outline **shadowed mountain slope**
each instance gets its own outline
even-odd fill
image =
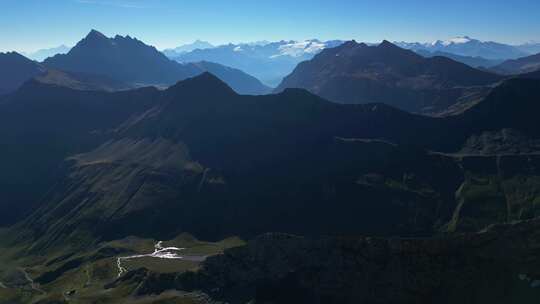
[[[42,74],[45,70],[40,64],[14,52],[9,53],[0,53],[0,95],[9,93],[15,90],[28,80],[34,77]]]
[[[425,50],[421,49],[419,50],[415,50],[415,52],[425,57],[431,57],[440,56],[449,58],[455,61],[460,62],[472,67],[477,68],[490,68],[497,65],[502,63],[505,60],[497,59],[487,59],[482,57],[464,56],[454,54],[440,51],[436,51],[432,52]]]
[[[29,81],[15,93],[4,98],[3,104],[0,104],[0,136],[4,145],[0,160],[2,171],[0,175],[2,216],[0,220],[1,224],[12,223],[21,218],[56,181],[57,174],[63,174],[62,165],[67,156],[93,148],[108,136],[107,131],[119,125],[135,113],[143,111],[152,103],[152,97],[158,90],[151,88],[115,93],[74,90],[61,86],[42,83],[37,80]]]
[[[535,71],[537,72],[525,73],[527,74],[518,75],[519,78],[537,79],[540,79],[540,71]]]
[[[225,82],[239,94],[254,95],[262,95],[272,92],[271,88],[266,86],[256,78],[237,69],[231,68],[220,64],[204,61],[193,63],[193,65],[199,68],[203,71],[209,72]]]
[[[34,78],[38,82],[46,84],[55,85],[73,89],[75,90],[92,91],[105,91],[112,92],[133,89],[134,87],[128,84],[105,76],[71,72],[65,72],[57,70],[48,70],[44,73]]]
[[[281,234],[267,234],[250,241],[247,246],[229,249],[225,253],[207,260],[200,271],[175,275],[163,275],[142,271],[144,279],[133,291],[140,296],[167,289],[192,290],[203,290],[217,300],[233,303],[259,302],[272,303],[407,303],[492,303],[501,304],[514,302],[533,304],[540,299],[538,274],[540,261],[536,252],[540,249],[539,220],[520,223],[494,226],[482,232],[428,239],[392,239],[344,237],[338,238],[307,238]],[[117,280],[116,286],[130,281],[130,277]]]
[[[286,88],[303,88],[330,100],[342,103],[359,103],[382,102],[408,111],[432,114],[443,111],[447,108],[472,96],[476,99],[488,92],[489,88],[481,88],[501,80],[500,76],[478,70],[444,57],[425,58],[411,51],[402,49],[386,41],[377,46],[370,46],[350,41],[338,47],[325,50],[311,60],[299,64],[293,73],[284,79],[282,83],[275,91],[281,91]]]
[[[508,60],[492,68],[493,71],[504,74],[510,74],[512,75],[529,73],[539,71],[540,69],[540,53],[535,55],[534,55],[513,60]]]
[[[268,230],[293,232],[301,234],[363,234],[412,236],[430,235],[438,231],[472,231],[509,218],[528,218],[536,213],[532,197],[522,195],[523,187],[530,183],[534,192],[538,167],[538,157],[531,155],[508,155],[504,160],[495,155],[455,155],[447,153],[460,151],[470,137],[483,132],[505,129],[514,129],[533,139],[539,137],[538,125],[532,113],[537,113],[538,81],[514,79],[499,86],[484,100],[461,115],[445,118],[433,118],[410,114],[381,104],[345,105],[332,103],[299,89],[287,89],[281,94],[262,96],[241,96],[210,73],[183,81],[164,91],[148,89],[118,93],[87,93],[39,85],[28,92],[22,89],[7,105],[14,117],[41,105],[56,116],[41,110],[32,132],[15,120],[8,126],[12,130],[26,130],[23,138],[27,145],[42,146],[41,139],[51,142],[56,130],[69,118],[73,128],[61,132],[66,147],[60,150],[53,144],[35,160],[23,144],[10,154],[3,150],[3,159],[33,159],[28,165],[37,167],[34,177],[39,180],[55,165],[64,167],[55,185],[43,185],[42,191],[49,189],[35,212],[17,227],[21,240],[33,240],[35,250],[47,248],[68,240],[87,245],[99,240],[120,238],[131,234],[164,238],[186,230],[204,238],[214,239],[233,234],[249,237]],[[507,191],[516,195],[510,198],[502,196],[494,203],[482,195],[474,196],[483,179],[491,180],[498,188],[514,184],[523,173],[530,181]],[[96,120],[102,111],[110,112],[108,121]],[[71,109],[74,94],[84,94],[75,99],[77,108]],[[90,104],[95,112],[83,111]],[[432,153],[428,150],[442,151],[448,154]],[[13,167],[12,175],[17,176],[17,167]],[[506,205],[516,205],[510,212]],[[44,123],[53,117],[55,123]]]

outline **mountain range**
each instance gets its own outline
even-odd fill
[[[182,63],[205,61],[215,62],[221,64],[242,70],[256,77],[269,86],[276,86],[281,80],[285,76],[290,73],[299,62],[310,59],[316,54],[325,48],[334,47],[342,43],[339,41],[328,41],[324,42],[314,39],[303,41],[283,41],[267,43],[259,43],[231,44],[218,46],[213,48],[197,49],[190,52],[174,55],[170,58]]]
[[[476,100],[488,92],[491,85],[501,80],[501,76],[472,68],[444,57],[425,58],[409,50],[403,49],[387,41],[375,46],[350,41],[338,47],[325,50],[311,60],[300,63],[290,75],[286,77],[276,90],[278,92],[286,88],[303,88],[330,100],[341,103],[362,103],[379,102],[389,104],[404,110],[428,114],[439,114],[458,103],[466,103]]]
[[[508,74],[512,75],[528,73],[534,72],[540,70],[540,53],[533,55],[512,60],[508,60],[500,64],[493,67],[492,68],[493,71],[503,74]]]
[[[299,89],[288,89],[278,95],[256,96],[239,96],[216,76],[207,73],[185,80],[164,91],[149,88],[115,93],[83,91],[31,82],[2,102],[1,136],[10,149],[2,151],[2,180],[10,183],[9,196],[19,198],[20,215],[31,213],[17,227],[17,235],[33,244],[34,250],[53,248],[67,242],[86,246],[98,241],[118,239],[126,236],[171,237],[185,230],[207,239],[219,239],[229,235],[252,237],[267,230],[282,231],[307,235],[358,233],[411,236],[430,235],[438,231],[476,231],[489,224],[499,222],[501,217],[520,219],[531,217],[533,200],[519,194],[524,189],[519,186],[511,190],[516,199],[509,200],[499,195],[496,201],[474,196],[474,190],[481,186],[476,179],[468,179],[468,173],[491,180],[496,172],[485,171],[476,160],[480,155],[489,169],[498,162],[499,170],[514,170],[495,182],[509,185],[524,172],[535,177],[537,173],[536,156],[523,151],[503,159],[483,154],[484,149],[469,150],[468,154],[434,154],[426,151],[459,152],[471,136],[507,129],[515,130],[525,138],[538,139],[540,130],[535,118],[538,108],[536,101],[540,93],[537,80],[516,79],[503,83],[479,103],[460,115],[444,118],[433,118],[409,114],[382,104],[344,105],[332,103]],[[473,211],[485,204],[498,211]],[[39,157],[25,147],[40,146]],[[30,193],[25,186],[30,180],[34,184]],[[63,145],[56,145],[54,139],[61,137]],[[432,168],[439,168],[441,174],[434,174]],[[10,221],[15,216],[3,213]],[[22,197],[33,203],[23,204]]]
[[[205,42],[198,41],[192,45],[180,46],[176,52],[172,49],[164,51],[167,56],[180,62],[205,61],[211,61],[243,70],[259,78],[266,84],[274,87],[302,61],[309,60],[316,54],[326,48],[332,48],[344,42],[339,40],[323,42],[314,39],[303,41],[286,41],[232,44],[217,46],[213,46]],[[512,45],[488,41],[482,41],[465,36],[427,43],[411,42],[393,42],[404,49],[410,49],[426,57],[443,56],[476,68],[490,68],[510,59],[515,59],[535,54],[540,52],[540,47],[538,43],[527,43],[519,45]]]
[[[48,68],[65,71],[107,76],[113,79],[137,86],[151,85],[168,86],[180,80],[197,75],[208,70],[218,75],[225,77],[224,81],[229,82],[234,89],[246,94],[262,94],[268,92],[269,88],[253,77],[239,70],[216,64],[200,63],[180,64],[169,59],[153,47],[147,45],[135,38],[118,36],[110,38],[93,29],[85,38],[78,43],[66,54],[58,54],[43,61],[43,65]]]
[[[423,56],[428,58],[437,56],[442,57],[446,57],[458,62],[460,62],[475,68],[480,68],[485,69],[493,67],[500,64],[506,60],[498,59],[488,59],[481,57],[463,56],[445,52],[439,51],[435,51],[433,52],[422,49],[419,49],[414,51]]]
[[[47,58],[50,57],[54,56],[58,54],[64,54],[68,52],[72,48],[64,45],[60,46],[52,48],[42,49],[33,52],[23,53],[24,56],[38,62],[41,62]]]
[[[441,52],[450,53],[456,55],[472,57],[480,57],[491,60],[500,60],[515,59],[529,55],[535,52],[525,51],[528,50],[534,50],[534,48],[524,48],[496,42],[488,41],[482,41],[465,36],[444,40],[438,40],[432,43],[404,42],[396,42],[395,44],[401,47],[417,51]]]
[[[28,81],[33,80],[49,84],[67,87],[80,90],[100,90],[109,91],[124,90],[133,88],[132,85],[116,80],[106,76],[74,72],[68,72],[51,69],[48,69],[41,64],[31,60],[17,53],[13,52],[4,54],[0,53],[0,65],[1,69],[0,76],[0,94],[7,94],[12,93]]]
[[[198,40],[197,40],[192,43],[183,45],[182,45],[173,49],[166,49],[162,51],[167,57],[172,58],[173,58],[184,53],[191,52],[198,49],[205,49],[214,48],[214,45],[210,44],[209,42]]]
[[[497,44],[474,41],[467,37],[432,44],[447,50],[407,50],[387,41],[376,44],[320,40],[268,42],[213,47],[201,42],[168,53],[184,58],[202,58],[177,62],[150,46],[130,36],[110,38],[94,30],[68,52],[36,62],[14,52],[0,55],[0,303],[56,304],[61,303],[232,303],[449,303],[537,303],[540,298],[540,122],[540,70],[535,69],[536,56],[507,60],[489,69],[484,65],[502,61],[446,52],[477,47],[489,54],[515,52]],[[298,62],[274,91],[237,67],[242,66],[267,75],[280,75]],[[204,60],[209,55],[236,65]]]
[[[517,46],[517,48],[518,48],[524,52],[528,53],[529,54],[535,54],[540,53],[540,43],[536,42],[529,42]]]
[[[537,71],[520,75],[517,76],[523,78],[536,79],[540,79],[540,70]]]
[[[294,66],[302,61],[310,59],[324,48],[335,47],[343,42],[339,40],[324,42],[315,39],[303,41],[290,41],[270,42],[266,41],[215,46],[208,42],[200,40],[171,49],[166,49],[161,52],[168,57],[181,62],[189,62],[206,61],[219,63],[223,65],[237,68],[257,77],[270,86],[276,87],[282,79],[293,70]],[[511,45],[493,42],[485,42],[465,36],[444,40],[439,40],[431,43],[403,42],[395,42],[395,44],[403,48],[410,49],[425,57],[443,56],[476,68],[490,68],[500,64],[505,61],[540,53],[540,44],[531,42],[519,45]],[[41,61],[57,54],[65,54],[71,49],[63,45],[59,47],[41,50],[31,53],[22,53],[26,56],[37,61]],[[265,65],[265,69],[258,68],[261,64]]]

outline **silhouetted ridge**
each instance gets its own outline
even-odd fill
[[[400,48],[394,44],[390,42],[387,40],[383,40],[378,46],[378,47],[383,48],[397,48],[402,49]]]
[[[467,122],[471,125],[481,126],[486,129],[497,130],[508,128],[514,128],[536,139],[540,133],[540,125],[537,118],[540,108],[540,80],[536,79],[525,79],[515,78],[506,81],[498,86],[483,100],[475,106],[463,114],[463,119],[470,120]]]
[[[6,53],[0,53],[0,94],[10,93],[18,88],[26,81],[43,73],[45,69],[38,63],[29,59],[18,53],[14,52],[10,52]]]
[[[269,93],[272,89],[264,85],[256,78],[237,69],[211,62],[203,61],[201,62],[190,63],[202,70],[210,73],[222,80],[239,94],[254,95],[261,95]]]
[[[105,35],[98,31],[94,29],[93,29],[87,34],[86,39],[94,40],[92,39],[108,39]]]
[[[72,53],[83,52],[87,48],[104,48],[112,46],[111,40],[102,33],[95,30],[91,30],[87,35],[87,36],[80,41],[72,48],[68,54]],[[55,58],[64,54],[60,54],[53,57]],[[47,59],[45,62],[49,61]]]
[[[356,40],[350,40],[352,41],[347,41],[340,46],[336,48],[349,48],[358,46],[361,45],[357,43]]]
[[[540,53],[537,54],[512,60],[508,60],[492,68],[492,70],[498,73],[511,75],[529,73],[533,72],[540,71]]]
[[[186,91],[202,93],[206,92],[210,92],[213,94],[226,94],[224,95],[236,94],[233,89],[229,87],[226,83],[211,73],[209,72],[203,72],[202,74],[180,81],[175,84],[167,89],[167,92],[184,92]]]
[[[314,94],[305,89],[301,88],[287,88],[278,94],[283,95],[301,95],[318,96]]]
[[[519,78],[537,79],[540,79],[540,70],[538,71],[529,73],[518,75]]]
[[[5,53],[0,52],[0,56],[2,56],[6,58],[7,59],[27,60],[30,60],[17,52],[13,51],[9,52],[5,52]]]
[[[327,52],[336,53],[342,51],[349,50],[362,49],[370,46],[364,43],[359,43],[354,40],[352,40],[344,43],[334,48],[329,48],[322,51],[321,53]]]

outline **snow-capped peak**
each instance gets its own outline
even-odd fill
[[[474,40],[467,36],[463,36],[461,37],[455,37],[444,41],[438,40],[432,43],[432,45],[442,45],[447,46],[455,44],[464,44],[472,41]]]
[[[283,56],[300,57],[306,54],[315,54],[321,51],[326,48],[326,44],[317,40],[306,40],[304,41],[292,41],[285,44],[279,46],[279,55]]]

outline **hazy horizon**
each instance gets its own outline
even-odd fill
[[[194,43],[198,41],[203,42],[207,42],[216,47],[229,44],[245,44],[268,43],[283,41],[303,41],[315,39],[322,41],[329,41],[333,40],[350,41],[354,40],[358,42],[362,42],[370,44],[378,44],[385,40],[393,42],[418,43],[430,43],[435,42],[438,40],[442,40],[442,41],[460,37],[468,37],[472,39],[477,39],[477,38],[470,35],[458,35],[450,37],[442,37],[438,39],[426,41],[410,40],[393,40],[384,38],[374,41],[361,40],[357,38],[333,39],[321,39],[317,37],[294,39],[288,39],[286,38],[274,40],[263,40],[265,39],[249,41],[231,41],[220,43],[213,42],[202,38],[197,38],[193,40],[180,42],[178,44],[165,47],[162,47],[148,43],[143,39],[134,34],[108,34],[96,29],[94,29],[113,39],[116,35],[132,37],[142,41],[149,45],[156,47],[157,50],[163,51],[169,49],[173,49],[182,46]],[[0,52],[17,52],[23,54],[33,53],[39,51],[64,47],[72,48],[89,33],[86,33],[73,43],[62,43],[55,45],[49,45],[32,49],[25,50],[9,49],[0,49]],[[511,43],[489,39],[488,40],[478,39],[479,40],[485,42],[494,42],[517,46],[532,43],[540,43],[540,40],[530,40],[519,43]],[[90,32],[92,28],[87,31]]]
[[[258,41],[303,40],[309,39],[332,40],[355,40],[365,42],[393,41],[428,42],[447,39],[458,36],[467,36],[484,41],[494,41],[513,45],[540,40],[540,4],[521,0],[512,2],[483,0],[472,3],[462,0],[442,4],[418,0],[410,1],[405,5],[397,1],[343,1],[331,3],[301,0],[294,3],[277,3],[273,1],[254,3],[243,0],[233,4],[204,1],[193,3],[165,0],[58,0],[45,3],[36,0],[20,1],[6,0],[3,4],[3,15],[0,19],[0,51],[31,52],[42,49],[52,48],[62,45],[73,46],[93,28],[108,36],[118,35],[135,37],[161,50],[201,40],[217,45]]]

